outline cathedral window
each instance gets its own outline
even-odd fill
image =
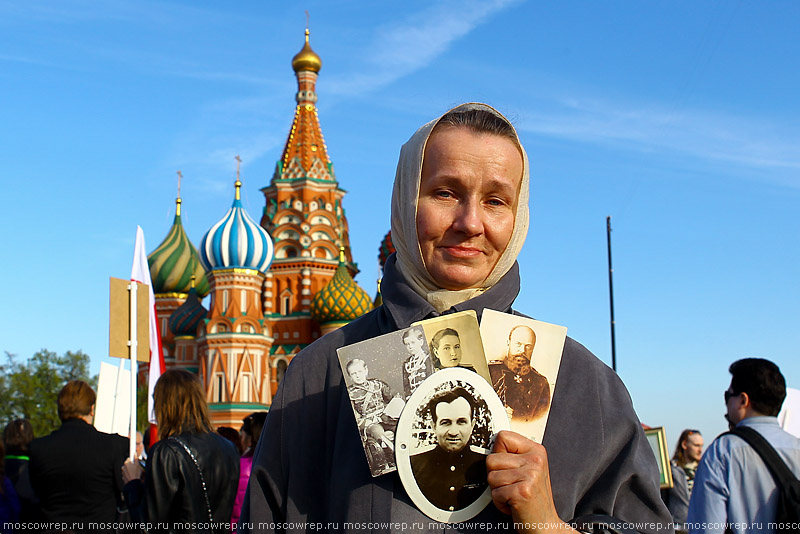
[[[242,314],[246,314],[247,306],[247,291],[244,289],[242,289],[240,295],[240,311]]]
[[[240,332],[249,333],[255,333],[255,330],[253,326],[249,324],[243,324],[238,327]]]
[[[282,359],[277,362],[276,367],[276,380],[279,384],[285,374],[288,365],[285,359]]]
[[[222,312],[224,315],[227,311],[229,302],[229,293],[227,289],[223,290],[222,307]]]
[[[281,297],[281,315],[290,315],[292,312],[291,293],[286,292]]]
[[[214,386],[214,390],[212,393],[213,402],[217,402],[219,403],[224,401],[224,375],[221,373],[216,373],[215,376]]]
[[[224,323],[218,323],[218,324],[212,327],[212,333],[224,333],[228,331],[227,329],[227,325]]]
[[[281,217],[277,224],[279,226],[285,224],[299,224],[300,221],[299,218],[292,215],[286,215],[282,217]]]

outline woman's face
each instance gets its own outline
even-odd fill
[[[522,175],[523,161],[519,150],[510,139],[497,135],[475,133],[466,128],[447,127],[435,132],[429,139],[425,149],[416,219],[418,239],[425,266],[434,280],[442,289],[457,290],[479,287],[491,272],[508,244],[514,227],[515,206]]]
[[[461,349],[460,340],[457,336],[449,335],[445,335],[440,339],[438,348],[436,350],[436,355],[442,367],[455,367],[460,364],[462,355]]]

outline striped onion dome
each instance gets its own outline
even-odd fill
[[[196,336],[198,327],[203,320],[207,316],[208,312],[202,305],[196,288],[192,287],[189,291],[186,301],[171,314],[168,323],[169,329],[174,336]]]
[[[269,235],[243,208],[240,197],[241,182],[237,179],[235,197],[232,207],[223,218],[210,229],[202,239],[200,249],[200,259],[204,267],[208,270],[234,268],[255,269],[265,274],[272,261],[274,248],[272,240]]]
[[[210,286],[205,274],[205,270],[200,264],[198,251],[189,240],[181,223],[181,197],[176,199],[176,214],[172,225],[166,237],[158,247],[148,255],[148,261],[153,287],[154,294],[177,293],[187,293],[192,286],[192,276],[197,280],[195,287],[200,298],[205,297],[209,292]]]
[[[367,292],[356,284],[347,268],[343,248],[341,248],[338,267],[331,281],[316,294],[312,300],[310,310],[312,318],[320,324],[339,322],[349,322],[366,313],[372,309],[372,302]]]
[[[383,268],[388,257],[390,255],[396,251],[391,239],[391,231],[389,231],[383,239],[379,248],[379,253],[378,257],[381,268]]]

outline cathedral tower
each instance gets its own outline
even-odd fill
[[[291,61],[298,85],[294,118],[281,158],[277,163],[270,185],[261,190],[265,197],[265,207],[261,223],[275,239],[275,259],[267,275],[264,302],[265,312],[273,325],[274,343],[272,352],[276,368],[276,385],[293,355],[321,335],[320,325],[311,317],[312,298],[333,278],[339,263],[339,249],[344,248],[344,264],[352,277],[358,272],[350,250],[348,226],[341,200],[346,193],[339,187],[321,130],[316,105],[317,99],[316,84],[322,61],[309,44],[309,32],[306,28],[304,47]]]
[[[211,300],[206,322],[204,338],[199,340],[200,375],[205,387],[213,424],[238,427],[245,416],[252,412],[267,409],[271,401],[273,389],[269,354],[273,339],[262,308],[262,294],[265,276],[273,257],[273,244],[269,235],[243,208],[240,195],[240,184],[238,167],[234,202],[227,214],[207,232],[201,242],[200,259],[208,272]]]
[[[168,326],[170,317],[186,300],[191,288],[194,287],[197,296],[201,299],[207,295],[210,289],[205,270],[200,262],[198,251],[188,238],[181,221],[181,208],[182,202],[179,183],[175,216],[170,230],[160,245],[147,256],[156,301],[155,305],[158,318],[160,322],[159,327],[162,339],[162,347],[167,367],[175,358],[175,350],[174,335]]]

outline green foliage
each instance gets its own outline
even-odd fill
[[[61,388],[70,380],[78,379],[85,380],[96,390],[98,376],[90,377],[89,372],[90,357],[81,351],[73,352],[68,350],[62,357],[43,348],[24,363],[20,363],[15,355],[6,352],[6,363],[0,366],[0,422],[3,428],[12,420],[20,418],[28,419],[31,423],[36,437],[44,436],[60,426],[57,410],[57,395]]]
[[[148,390],[148,386],[145,380],[145,382],[138,385],[137,390],[137,415],[136,426],[137,430],[143,433],[149,425],[147,409]]]

